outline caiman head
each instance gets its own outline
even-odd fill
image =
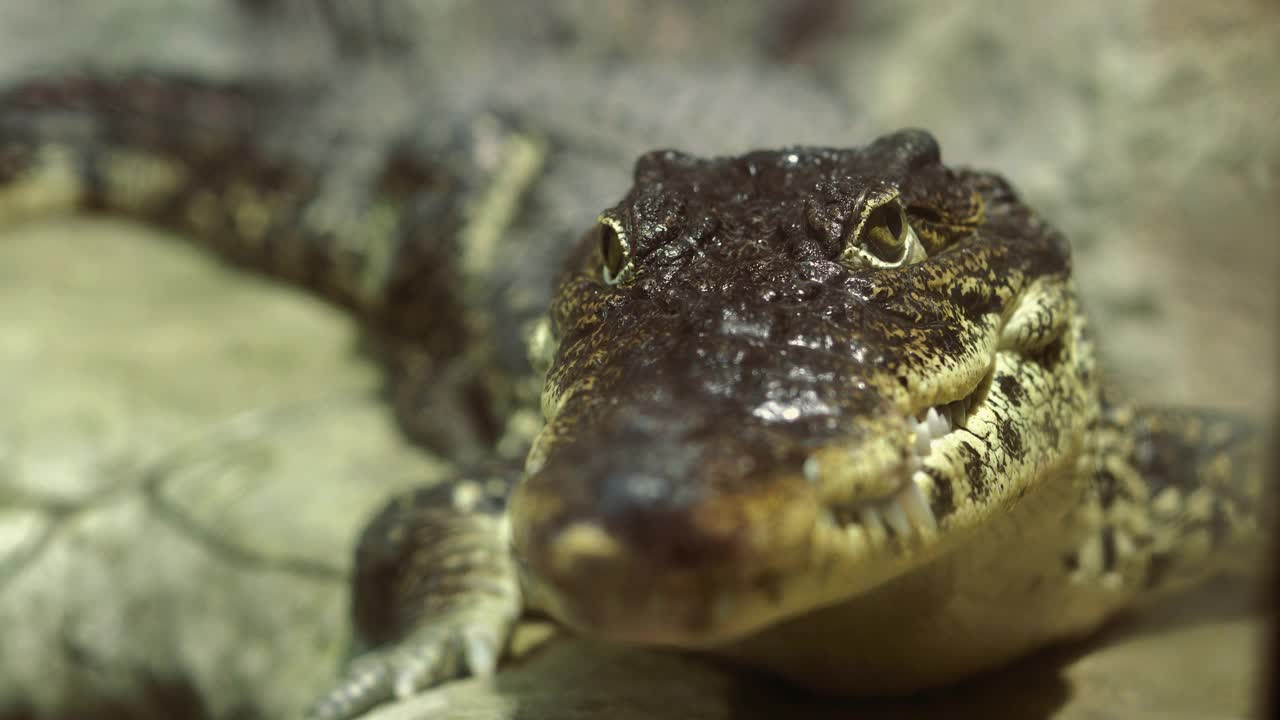
[[[513,540],[531,600],[571,627],[623,641],[702,647],[734,640],[785,618],[852,597],[938,557],[1076,460],[1083,435],[1090,366],[1069,281],[1068,247],[998,176],[942,166],[936,141],[923,131],[900,131],[859,149],[796,148],[709,159],[663,150],[639,158],[629,194],[601,215],[569,260],[545,325],[535,334],[535,362],[547,370],[542,400],[545,422],[510,506]]]

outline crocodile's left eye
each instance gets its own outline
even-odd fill
[[[918,262],[926,257],[925,248],[912,228],[897,193],[893,192],[869,199],[851,241],[845,249],[841,260],[853,267],[898,267]]]
[[[597,227],[599,250],[602,265],[601,273],[603,281],[610,285],[619,284],[629,273],[632,267],[626,234],[620,222],[607,216],[601,216]]]

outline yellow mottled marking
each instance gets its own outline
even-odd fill
[[[0,219],[11,222],[63,212],[75,207],[82,193],[83,181],[77,170],[74,152],[69,146],[49,144],[39,148],[33,165],[17,178],[0,187]]]
[[[480,501],[482,494],[482,489],[477,483],[470,481],[465,481],[458,484],[453,488],[452,497],[452,502],[455,509],[462,512],[471,512]]]
[[[1095,534],[1085,540],[1078,553],[1079,573],[1084,578],[1090,578],[1099,576],[1103,569],[1103,551],[1101,538]]]
[[[1231,477],[1232,467],[1231,457],[1225,453],[1221,453],[1216,455],[1204,465],[1204,474],[1211,482],[1220,484],[1226,482]]]
[[[1179,511],[1181,507],[1181,494],[1174,488],[1166,488],[1159,493],[1154,500],[1152,506],[1153,510],[1158,514],[1168,517],[1176,515]]]
[[[273,214],[273,201],[245,183],[234,183],[227,189],[227,202],[231,211],[237,234],[242,241],[253,247],[259,247],[265,239]]]
[[[349,279],[351,292],[365,303],[371,302],[381,291],[390,276],[393,262],[397,254],[399,240],[397,232],[398,216],[395,210],[389,203],[381,202],[370,209],[360,221],[360,228],[350,239],[353,249],[361,258],[359,272]]]
[[[1188,518],[1195,521],[1205,521],[1209,520],[1212,514],[1213,498],[1212,492],[1205,488],[1200,488],[1191,494],[1187,500],[1186,511]]]
[[[130,150],[112,150],[105,155],[102,165],[105,192],[108,205],[126,212],[143,213],[153,210],[161,203],[173,196],[188,179],[187,169],[178,163],[153,154]]]
[[[489,187],[469,209],[469,217],[462,238],[462,267],[469,278],[488,272],[495,260],[501,236],[510,225],[521,198],[543,164],[546,153],[545,144],[532,137],[513,134],[502,140],[498,153],[502,160]]]
[[[189,203],[186,210],[187,222],[195,232],[205,235],[212,235],[220,226],[222,213],[221,204],[217,196],[212,191],[204,190],[195,194]]]

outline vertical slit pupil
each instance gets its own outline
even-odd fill
[[[600,227],[600,245],[603,261],[611,276],[616,276],[622,268],[623,260],[623,251],[620,239],[615,229],[609,225],[603,223]]]
[[[871,211],[866,223],[867,228],[865,241],[871,251],[883,260],[890,262],[897,261],[905,250],[903,239],[904,226],[901,209],[897,202],[889,202]]]

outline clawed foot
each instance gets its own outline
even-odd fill
[[[502,511],[516,472],[495,475],[463,475],[448,483],[415,490],[392,500],[366,525],[356,549],[352,587],[352,616],[357,636],[371,651],[354,658],[333,689],[322,697],[306,715],[311,720],[349,720],[382,703],[405,698],[459,676],[492,674],[522,611],[521,591],[510,549],[509,529]]]
[[[509,632],[518,612],[518,608],[475,607],[456,611],[423,627],[399,643],[382,647],[361,655],[352,661],[336,686],[311,708],[306,716],[307,720],[349,720],[384,702],[406,699],[424,690],[456,677],[491,675],[496,668]]]

